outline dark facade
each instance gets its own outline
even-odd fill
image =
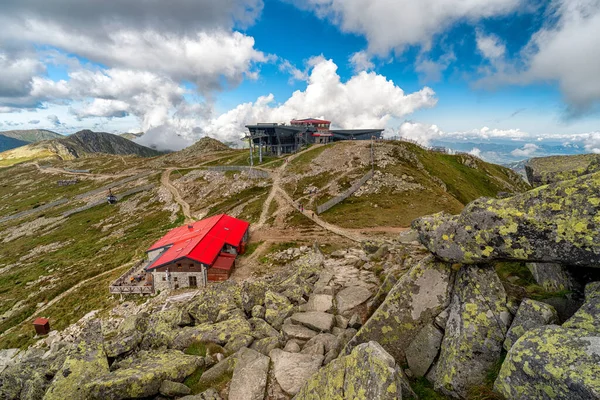
[[[249,137],[254,147],[259,147],[259,151],[269,154],[277,155],[293,153],[299,150],[302,146],[310,144],[322,144],[344,140],[370,140],[373,138],[379,139],[384,129],[329,130],[330,122],[324,120],[306,119],[304,120],[293,120],[289,125],[273,123],[260,123],[256,125],[247,125],[249,132]]]

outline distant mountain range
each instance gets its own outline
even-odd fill
[[[89,130],[84,130],[66,137],[59,135],[59,139],[44,140],[40,142],[32,143],[0,153],[0,163],[7,165],[34,159],[54,158],[61,159],[71,159],[84,157],[93,154],[100,153],[118,155],[134,155],[142,157],[151,157],[160,155],[160,152],[138,144],[117,135],[101,132],[93,132]]]
[[[57,133],[48,130],[38,129],[33,129],[31,130],[13,130],[0,132],[0,152],[24,146],[28,144],[46,140],[59,139],[64,137]]]

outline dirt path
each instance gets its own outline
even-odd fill
[[[82,281],[57,296],[44,305],[36,309],[32,315],[39,315],[50,307],[87,283],[93,280],[112,273],[120,269],[125,270],[125,267],[129,267],[135,263],[132,262],[101,273],[92,277]],[[30,321],[28,317],[27,319],[1,333],[0,337],[3,337],[21,325]]]
[[[189,204],[183,199],[179,191],[176,187],[171,184],[170,179],[170,173],[177,168],[168,168],[162,173],[161,178],[161,184],[171,192],[175,201],[179,204],[181,208],[185,218],[185,223],[193,221],[193,217],[191,216]]]

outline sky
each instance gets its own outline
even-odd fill
[[[491,162],[508,162],[541,155],[600,152],[600,0],[200,0],[126,0],[112,3],[104,0],[2,0],[0,10],[0,130],[23,129],[49,129],[65,135],[84,129],[116,133],[144,131],[139,143],[176,151],[207,135],[237,145],[245,132],[244,125],[260,122],[287,122],[294,118],[326,118],[337,128],[382,128],[386,137],[405,137],[429,146],[440,145],[471,153]]]

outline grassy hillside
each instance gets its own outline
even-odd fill
[[[28,142],[10,137],[0,134],[0,152],[20,147],[28,144]]]
[[[323,214],[322,218],[329,222],[348,228],[361,228],[381,226],[409,226],[412,220],[420,216],[441,211],[457,213],[469,202],[481,196],[495,197],[499,192],[518,192],[526,190],[528,186],[517,174],[504,167],[487,163],[468,155],[450,155],[429,151],[411,143],[399,142],[378,142],[375,150],[376,168],[375,177],[351,197]],[[315,148],[292,161],[286,172],[284,186],[294,199],[304,204],[306,208],[314,209],[345,190],[370,170],[370,145],[366,142],[339,142],[331,145]]]
[[[70,136],[59,139],[48,140],[35,143],[0,153],[0,166],[13,165],[20,162],[41,159],[48,159],[69,160],[97,154],[128,155],[135,155],[143,157],[152,157],[163,154],[159,152],[118,136],[107,133],[84,130]]]
[[[46,140],[60,139],[65,137],[55,132],[43,129],[31,129],[29,130],[16,130],[4,131],[0,132],[0,135],[20,140],[29,143],[33,143]]]

